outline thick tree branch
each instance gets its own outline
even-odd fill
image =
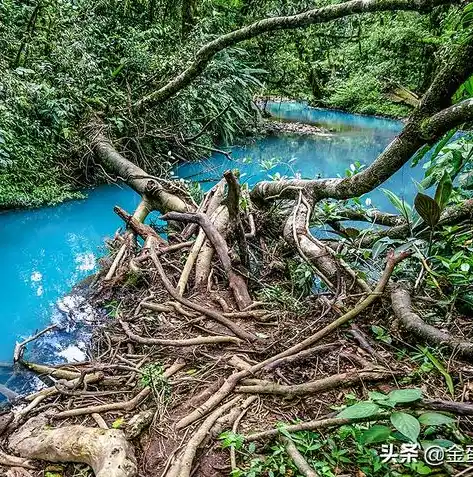
[[[422,126],[423,132],[423,136],[427,142],[432,142],[449,130],[467,122],[473,121],[473,98],[470,98],[443,110],[434,115]]]
[[[148,213],[154,209],[164,212],[171,210],[175,210],[183,212],[191,209],[183,200],[176,195],[166,191],[160,183],[154,179],[150,178],[149,174],[139,167],[118,153],[109,140],[100,132],[97,133],[95,127],[93,132],[90,136],[91,142],[91,146],[97,157],[107,170],[111,171],[118,176],[139,194],[141,195],[148,205]]]
[[[409,292],[401,287],[397,287],[393,291],[391,295],[392,304],[395,315],[401,322],[406,331],[427,343],[436,347],[443,346],[449,349],[454,353],[457,353],[471,361],[473,356],[473,343],[459,339],[424,322],[421,317],[412,310],[411,298]]]
[[[361,172],[349,178],[337,179],[303,180],[299,179],[279,181],[262,181],[255,186],[251,193],[252,200],[263,201],[273,198],[295,198],[300,189],[317,200],[330,198],[343,200],[360,196],[374,189],[383,183],[411,159],[418,149],[424,145],[433,143],[453,127],[464,123],[472,107],[467,103],[450,108],[451,99],[456,90],[473,73],[473,49],[472,40],[468,43],[457,47],[450,60],[439,72],[402,131],[386,148],[371,165]]]
[[[353,0],[347,2],[331,5],[290,16],[273,17],[258,21],[240,29],[219,37],[205,45],[198,51],[192,64],[184,71],[158,90],[151,93],[134,104],[137,109],[145,105],[149,107],[165,101],[187,86],[197,77],[201,74],[216,54],[226,48],[268,32],[301,28],[330,21],[352,15],[362,13],[400,10],[426,12],[437,6],[458,2],[455,0]]]

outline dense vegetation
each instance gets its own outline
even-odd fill
[[[15,360],[35,372],[62,379],[51,387],[23,399],[30,405],[11,410],[8,424],[0,429],[3,444],[23,459],[88,463],[97,477],[135,477],[139,474],[184,477],[222,473],[236,477],[371,475],[381,476],[466,475],[470,470],[473,405],[469,402],[471,369],[463,363],[473,361],[472,227],[473,141],[470,126],[473,119],[473,5],[445,0],[358,0],[314,6],[286,0],[262,1],[101,2],[41,3],[34,4],[2,3],[2,93],[0,194],[3,206],[40,204],[71,198],[78,187],[112,176],[121,178],[142,197],[132,215],[118,206],[114,210],[127,226],[109,244],[111,252],[93,281],[90,302],[108,311],[107,322],[94,333],[90,362],[51,367],[23,361],[24,342],[15,348]],[[354,163],[343,178],[274,177],[247,188],[231,169],[206,195],[166,176],[174,161],[200,158],[218,140],[229,141],[256,128],[254,94],[298,97],[319,105],[407,117],[403,129],[371,164]],[[359,198],[380,186],[413,158],[414,166],[424,159],[425,177],[412,204],[385,190],[397,214],[375,209]],[[380,445],[416,451],[423,459],[383,461]],[[153,209],[169,224],[165,239],[158,228],[143,222]],[[337,240],[314,235],[312,227],[328,226]],[[432,447],[444,454],[431,462],[424,458]],[[0,454],[0,464],[15,465],[15,457]],[[457,460],[448,460],[447,450],[461,453]],[[69,467],[67,476],[83,472]]]
[[[183,137],[191,136],[212,117],[225,110],[197,141],[209,147],[217,138],[230,141],[248,131],[255,114],[250,102],[253,94],[270,94],[305,99],[314,104],[359,112],[404,116],[412,109],[408,104],[391,102],[392,92],[400,87],[416,94],[424,92],[435,71],[443,61],[442,48],[454,39],[458,16],[454,7],[440,7],[426,16],[411,12],[385,13],[343,19],[326,26],[315,26],[299,31],[263,36],[222,52],[191,87],[163,107],[135,114],[130,111],[130,105],[145,93],[182,68],[200,46],[217,35],[266,16],[295,13],[312,6],[314,2],[193,0],[173,1],[128,1],[122,4],[113,0],[61,2],[22,2],[7,0],[0,4],[0,74],[2,78],[0,93],[0,208],[31,206],[58,202],[77,195],[77,191],[101,179],[95,174],[83,128],[94,115],[101,117],[122,137],[120,147],[142,164],[148,162],[149,169],[156,172],[183,158],[191,160],[209,153],[204,148],[177,143],[170,131],[180,131]]]

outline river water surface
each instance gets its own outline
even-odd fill
[[[25,386],[25,380],[14,373],[10,366],[15,342],[23,339],[54,322],[59,325],[58,330],[46,335],[30,346],[33,358],[47,362],[83,360],[87,337],[83,323],[91,318],[91,311],[81,299],[70,291],[73,286],[96,270],[98,260],[104,253],[104,239],[112,236],[123,223],[113,212],[113,205],[118,205],[132,212],[140,200],[129,188],[111,185],[99,187],[89,192],[87,199],[68,202],[55,207],[0,213],[0,251],[1,255],[0,300],[0,382],[18,390]],[[402,122],[385,119],[310,108],[300,103],[270,103],[267,108],[273,115],[285,120],[305,122],[329,128],[336,133],[322,136],[305,136],[283,135],[266,137],[228,148],[232,153],[232,161],[217,153],[203,162],[179,165],[176,169],[176,175],[202,182],[202,188],[207,189],[220,178],[226,169],[239,168],[242,180],[251,183],[280,176],[324,177],[344,176],[356,162],[367,165],[375,158],[402,128]],[[406,166],[383,185],[411,202],[416,189],[413,179],[420,180],[423,175],[422,169]],[[384,194],[378,190],[361,199],[386,211],[394,210]]]

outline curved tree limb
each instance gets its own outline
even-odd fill
[[[287,30],[307,27],[311,25],[323,23],[355,14],[372,12],[401,10],[427,12],[437,6],[456,2],[452,0],[353,0],[342,3],[331,5],[307,11],[296,15],[267,18],[232,32],[219,37],[205,45],[198,51],[192,64],[185,70],[158,90],[151,93],[141,99],[134,104],[134,108],[151,107],[167,100],[186,87],[201,74],[216,54],[228,47],[256,37],[264,33],[281,30]]]
[[[360,196],[374,189],[383,183],[405,164],[423,145],[432,143],[453,127],[465,123],[465,115],[458,112],[466,109],[470,110],[470,106],[454,110],[449,108],[452,96],[458,88],[473,72],[473,63],[470,59],[473,55],[473,37],[468,42],[458,47],[449,60],[439,72],[400,134],[391,142],[372,164],[361,172],[348,178],[338,179],[324,179],[308,180],[298,179],[279,181],[263,181],[258,183],[251,192],[252,199],[259,202],[275,198],[290,198],[294,199],[301,190],[309,196],[317,200],[324,198],[330,198],[343,200]]]
[[[410,333],[423,340],[427,343],[436,346],[444,346],[451,350],[453,353],[457,353],[469,360],[473,360],[473,343],[461,340],[452,336],[448,333],[442,331],[435,327],[424,322],[421,317],[412,310],[411,298],[409,292],[405,289],[401,287],[396,287],[391,294],[392,305],[395,315],[401,322],[404,328]]]
[[[101,132],[97,132],[95,127],[90,135],[91,146],[98,158],[105,167],[116,174],[125,182],[146,200],[146,204],[150,210],[148,212],[154,209],[164,212],[171,210],[175,210],[183,212],[190,210],[190,206],[176,195],[165,190],[163,186],[159,182],[152,178],[142,169],[117,152],[108,138]]]

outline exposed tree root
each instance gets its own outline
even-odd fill
[[[393,373],[389,371],[358,370],[350,372],[342,373],[318,380],[296,385],[287,386],[274,383],[270,383],[258,385],[245,385],[236,387],[236,392],[256,394],[269,394],[282,395],[286,397],[290,397],[320,392],[340,387],[350,386],[359,382],[380,380],[392,377]]]
[[[161,279],[167,291],[175,300],[189,308],[193,309],[215,320],[229,328],[235,335],[244,340],[253,341],[257,339],[254,335],[243,330],[233,322],[216,311],[193,302],[180,296],[176,289],[175,290],[168,278],[156,253],[156,249],[154,243],[150,242],[150,255],[157,269]]]
[[[30,419],[22,428],[10,437],[9,444],[12,449],[26,459],[39,459],[54,462],[75,462],[89,464],[92,468],[96,477],[135,477],[137,473],[136,459],[133,448],[126,439],[122,431],[117,429],[106,430],[79,426],[70,426],[53,429],[47,427],[47,420],[43,417]]]
[[[120,322],[125,332],[130,339],[141,344],[169,346],[190,346],[201,345],[229,343],[240,344],[241,340],[235,337],[227,336],[215,336],[199,337],[182,340],[171,340],[152,338],[148,338],[140,336],[132,332],[128,324],[121,320]]]
[[[23,458],[10,455],[0,451],[0,465],[4,466],[13,467],[22,467],[28,469],[34,470],[36,468],[31,461]]]
[[[291,458],[298,469],[305,477],[319,477],[319,474],[314,471],[309,465],[297,448],[293,441],[289,438],[285,436],[281,436],[280,439],[284,443],[286,451]]]
[[[176,290],[182,295],[186,287],[190,274],[205,241],[205,232],[200,229],[191,251],[188,256],[180,277]],[[219,215],[217,211],[220,206],[223,199],[225,182],[222,180],[209,191],[199,209],[199,212],[205,212],[212,222],[213,223]],[[198,226],[194,223],[189,223],[184,229],[182,234],[184,238],[192,236],[191,235]]]
[[[218,255],[229,280],[229,285],[232,290],[239,309],[242,310],[251,305],[252,300],[249,294],[246,283],[242,276],[235,272],[232,266],[228,251],[228,247],[224,239],[211,222],[209,218],[204,214],[198,213],[182,213],[170,212],[161,217],[164,220],[171,220],[197,223],[204,231],[208,239],[212,244]]]
[[[289,433],[301,431],[326,429],[332,427],[338,427],[349,424],[360,422],[378,421],[382,420],[389,419],[388,415],[379,414],[381,415],[359,418],[350,419],[346,418],[332,418],[312,420],[293,425],[284,426],[284,430]],[[244,438],[245,442],[249,442],[276,437],[280,434],[280,428],[275,428],[247,435]]]
[[[169,477],[175,475],[178,477],[189,477],[191,474],[192,466],[198,447],[205,438],[219,417],[228,411],[240,401],[241,397],[236,397],[227,403],[221,406],[206,418],[202,424],[192,436],[183,451],[182,456],[177,462],[176,466],[177,471],[170,471]]]
[[[184,428],[212,410],[226,397],[231,393],[239,381],[260,370],[277,360],[281,361],[285,358],[293,355],[312,345],[341,326],[357,316],[380,296],[388,282],[391,275],[396,265],[401,261],[409,256],[409,253],[403,252],[397,256],[391,251],[388,255],[387,265],[384,272],[373,293],[370,294],[353,309],[308,338],[286,350],[259,363],[254,365],[249,369],[240,371],[231,375],[217,392],[206,402],[200,406],[187,416],[181,419],[175,426],[179,429]]]
[[[452,336],[448,333],[442,331],[435,327],[424,322],[421,317],[412,311],[411,298],[409,292],[402,287],[398,287],[393,290],[391,296],[393,308],[396,316],[401,322],[404,328],[419,339],[431,345],[438,346],[444,346],[449,349],[454,353],[457,353],[471,361],[473,358],[473,343],[458,339]]]

